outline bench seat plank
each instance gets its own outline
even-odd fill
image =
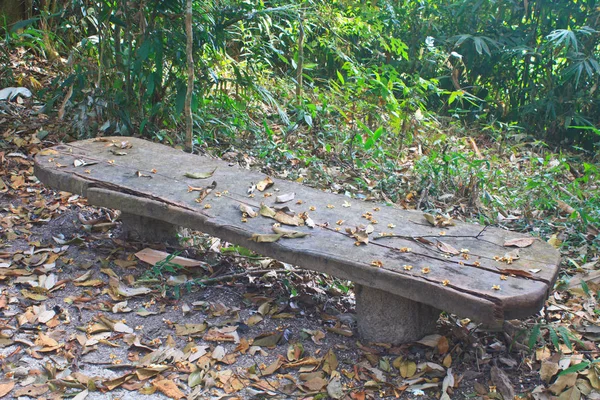
[[[179,150],[135,138],[111,137],[117,143],[126,140],[133,145],[121,157],[113,154],[107,142],[90,140],[55,146],[55,152],[45,152],[36,156],[35,173],[41,181],[51,187],[87,196],[92,204],[120,209],[124,212],[140,215],[199,230],[275,258],[304,268],[327,273],[460,315],[487,323],[504,319],[525,317],[539,311],[558,274],[559,253],[547,243],[537,240],[530,246],[520,249],[519,258],[509,264],[494,260],[515,249],[502,246],[507,239],[526,238],[530,236],[495,228],[457,222],[455,226],[440,228],[431,226],[420,212],[403,210],[321,191],[293,182],[275,179],[275,185],[264,192],[255,191],[255,198],[248,198],[248,186],[265,178],[265,174],[240,168],[210,157],[187,154]],[[282,239],[274,243],[256,243],[248,240],[252,234],[271,234],[274,220],[258,216],[242,222],[239,207],[242,202],[257,209],[262,201],[273,208],[277,194],[295,192],[295,200],[285,204],[297,213],[307,211],[317,225],[313,230],[305,226],[290,228],[311,234],[302,239]],[[345,229],[369,222],[362,216],[368,212],[378,221],[367,245],[354,246],[355,240],[345,233]],[[441,241],[459,250],[468,249],[468,261],[461,255],[447,255],[436,247],[416,241],[420,236],[434,243]],[[215,180],[217,188],[200,203],[195,202],[198,192],[188,192],[188,186],[207,186]],[[185,172],[208,172],[216,168],[213,177],[199,180],[184,177]],[[531,276],[511,275],[504,281],[502,269],[521,271]],[[391,233],[404,237],[385,237],[374,240],[381,233]],[[74,166],[74,160],[82,160],[95,165]],[[383,265],[379,268],[370,264],[379,260]],[[400,248],[410,248],[410,252],[400,252]],[[424,274],[421,268],[429,268],[430,273]],[[345,221],[340,227],[335,223],[341,220]],[[151,177],[138,176],[138,171]],[[493,290],[496,284],[502,289]]]

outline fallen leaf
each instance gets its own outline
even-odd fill
[[[448,254],[457,255],[461,253],[452,246],[446,243],[439,241],[437,241],[436,247],[441,251]]]
[[[336,376],[335,378],[331,379],[327,386],[327,392],[330,397],[334,399],[340,399],[345,396],[344,395],[345,393],[341,383],[340,377]]]
[[[535,242],[535,238],[518,238],[514,239],[506,240],[504,244],[505,247],[513,246],[521,248],[527,247],[531,245]]]
[[[15,381],[13,380],[8,380],[10,381],[6,381],[0,382],[0,398],[4,397],[5,396],[9,393],[11,392],[15,385]]]
[[[433,226],[437,226],[436,225],[435,217],[432,215],[428,213],[424,213],[423,215],[426,220]]]
[[[259,243],[272,243],[278,241],[284,235],[280,234],[252,234],[252,236],[247,240],[253,241]]]
[[[183,175],[186,177],[194,179],[206,179],[212,177],[217,168],[216,168],[209,172],[195,172],[193,173],[187,172]]]
[[[90,390],[86,389],[80,392],[75,396],[70,400],[84,400],[88,395]]]
[[[322,370],[329,375],[333,375],[332,374],[337,368],[339,364],[336,356],[332,349],[330,349],[323,358],[323,363]]]
[[[289,230],[278,227],[277,226],[273,226],[272,228],[275,233],[278,234],[282,235],[283,238],[302,238],[308,236],[309,234],[304,232]]]
[[[151,289],[146,287],[130,288],[126,286],[121,282],[114,278],[110,278],[109,283],[111,287],[118,295],[126,297],[130,297],[147,294],[153,291]]]
[[[548,243],[551,244],[554,248],[558,249],[562,245],[562,241],[559,239],[558,238],[558,234],[554,234],[549,238]]]
[[[277,212],[273,209],[269,207],[263,203],[261,203],[259,211],[259,214],[265,217],[272,218],[274,218]]]
[[[248,216],[248,217],[253,218],[259,215],[258,214],[256,211],[255,212],[251,206],[244,204],[240,204],[240,208],[239,206],[240,211]]]
[[[178,336],[188,336],[201,333],[207,329],[208,325],[205,323],[195,324],[175,324],[176,334]]]
[[[534,274],[529,273],[529,272],[517,269],[507,269],[497,268],[499,272],[503,273],[504,274],[510,274],[523,277],[532,278]]]
[[[152,385],[157,388],[157,389],[168,397],[172,398],[177,400],[185,397],[185,395],[177,386],[173,381],[165,379],[156,380],[152,381]]]
[[[442,336],[438,334],[432,334],[424,337],[420,340],[416,342],[432,348],[437,347],[438,344]]]
[[[393,364],[399,371],[401,376],[404,378],[410,378],[416,373],[417,367],[416,363],[414,361],[408,360],[400,359],[398,363],[396,363],[397,358]]]
[[[52,155],[57,155],[58,153],[59,152],[51,148],[47,148],[42,150],[37,153],[39,155],[45,156]]]
[[[553,394],[558,395],[567,387],[572,387],[575,385],[578,375],[577,373],[570,373],[568,374],[560,375],[556,380],[549,388],[549,389]]]
[[[175,257],[171,254],[162,251],[156,250],[150,248],[146,248],[134,254],[137,258],[151,265],[155,265],[160,262],[168,259],[170,263],[179,265],[183,267],[192,267],[207,266],[204,262],[188,258],[177,256]]]
[[[275,202],[278,203],[284,203],[293,200],[295,197],[295,193],[289,193],[287,194],[283,194],[276,197]]]
[[[302,379],[303,374],[301,374],[301,380],[303,380],[302,386],[313,392],[322,391],[322,389],[326,387],[328,381],[322,377],[322,372],[317,372],[310,375],[306,377],[308,379]]]
[[[576,212],[576,210],[572,207],[566,203],[560,200],[556,200],[558,205],[559,209],[565,213],[570,215]]]
[[[445,336],[441,336],[437,344],[437,346],[439,354],[443,355],[444,354],[449,351],[449,344],[448,340]]]
[[[273,219],[283,224],[293,226],[300,226],[304,224],[305,222],[300,216],[296,215],[290,215],[285,212],[280,210],[281,211],[277,211]]]
[[[267,177],[265,178],[256,184],[256,189],[262,192],[263,191],[270,187],[274,184],[273,180],[269,177]]]
[[[547,383],[549,383],[552,378],[557,374],[560,369],[558,363],[552,360],[545,360],[544,362],[543,360],[540,370],[540,378]]]
[[[272,348],[276,347],[279,342],[283,337],[283,332],[271,332],[259,335],[254,339],[253,346],[258,346]]]
[[[13,394],[16,397],[26,396],[34,398],[38,398],[42,395],[50,390],[49,386],[46,384],[32,384],[23,387],[15,391]]]

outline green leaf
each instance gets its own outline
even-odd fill
[[[569,349],[572,350],[572,344],[570,339],[571,333],[563,326],[562,326],[558,328],[560,334],[563,339],[563,340]]]
[[[13,24],[10,30],[11,33],[15,32],[39,20],[39,17],[35,17],[30,19],[19,21]]]
[[[528,343],[529,349],[533,349],[537,342],[540,335],[541,328],[539,323],[533,326],[533,327],[530,334]]]
[[[196,386],[200,384],[202,380],[203,370],[201,369],[197,369],[197,370],[191,373],[188,378],[188,386],[191,388]]]
[[[556,350],[559,350],[559,340],[558,335],[554,327],[549,327],[549,335],[552,343]]]
[[[581,280],[581,285],[583,290],[588,297],[591,297],[590,292],[589,286],[587,284],[584,280]]]
[[[380,126],[366,141],[363,147],[366,150],[368,150],[373,147],[373,146],[384,132],[384,130],[382,126]]]
[[[573,365],[570,367],[562,371],[558,374],[558,376],[565,375],[571,373],[577,372],[585,369],[589,367],[590,366],[590,362],[586,361],[581,362],[581,363]]]

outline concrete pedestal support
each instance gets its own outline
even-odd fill
[[[440,310],[425,304],[417,302],[376,289],[361,285],[355,284],[356,308],[358,330],[361,338],[369,342],[381,342],[399,344],[418,340],[427,335],[435,332],[437,319],[439,318]]]
[[[177,236],[181,228],[178,226],[167,222],[133,214],[121,212],[122,229],[126,238],[148,242],[159,243],[157,242],[165,243],[176,244],[178,239]]]

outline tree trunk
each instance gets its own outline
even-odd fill
[[[187,57],[187,71],[188,75],[187,84],[187,89],[184,107],[186,136],[185,134],[185,149],[189,152],[193,152],[193,122],[191,109],[194,81],[193,46],[192,21],[192,0],[187,0],[185,21],[187,41],[186,49]]]

